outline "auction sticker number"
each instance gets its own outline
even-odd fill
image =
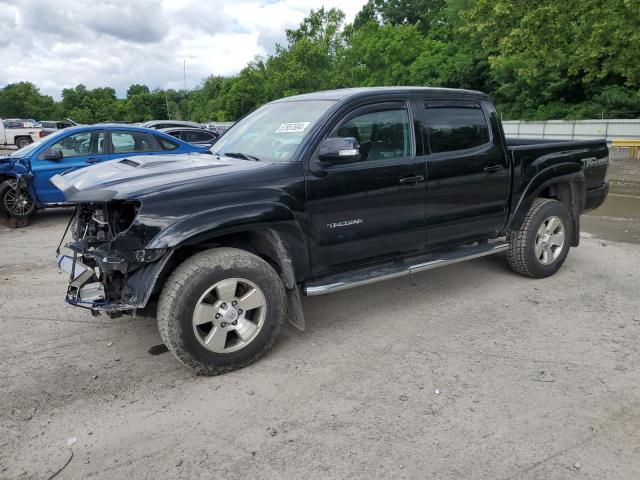
[[[274,133],[300,133],[304,131],[306,127],[311,123],[309,122],[295,122],[291,123],[282,123]]]

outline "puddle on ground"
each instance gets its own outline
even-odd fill
[[[148,353],[151,355],[159,355],[165,353],[169,351],[165,344],[159,344],[153,346],[148,349]]]
[[[592,234],[599,239],[640,244],[640,184],[633,183],[622,186],[612,183],[610,192],[604,204],[599,208],[582,216],[581,223],[581,230]]]

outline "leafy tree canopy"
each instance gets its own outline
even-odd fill
[[[29,81],[7,85],[0,90],[0,118],[18,117],[42,119],[70,117],[84,123],[112,120],[141,121],[154,118],[174,118],[201,121],[236,119],[265,102],[281,97],[318,90],[358,86],[391,85],[417,85],[477,89],[491,94],[505,119],[594,118],[627,118],[640,116],[640,10],[635,0],[368,0],[351,24],[345,24],[344,14],[338,9],[320,9],[311,12],[296,29],[286,30],[286,44],[277,46],[274,55],[254,58],[238,75],[230,77],[210,76],[192,91],[150,90],[147,85],[132,84],[123,99],[117,98],[114,90],[108,87],[89,90],[83,85],[64,89],[59,103],[42,93]]]

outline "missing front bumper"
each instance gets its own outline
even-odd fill
[[[90,267],[82,262],[78,253],[73,256],[67,255],[59,255],[57,261],[59,268],[69,275],[69,283],[65,300],[69,304],[89,309],[94,313],[106,313],[112,316],[142,308],[146,306],[157,285],[157,281],[163,269],[171,257],[172,251],[161,258],[137,267],[134,271],[130,272],[126,267],[126,261],[118,265],[101,263],[95,267]],[[104,269],[112,266],[117,270],[122,267],[124,276],[120,276],[121,280],[115,284],[109,282],[109,278]],[[115,260],[115,257],[106,257],[101,260]]]

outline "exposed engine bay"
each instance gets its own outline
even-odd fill
[[[117,204],[112,203],[96,204],[79,204],[74,215],[71,226],[72,237],[75,242],[85,242],[89,245],[106,241],[110,241],[127,230],[135,218],[138,208],[137,204],[133,203],[118,202]]]
[[[128,231],[135,219],[139,208],[137,202],[115,202],[78,204],[68,226],[72,239],[66,246],[72,254],[58,254],[58,266],[70,275],[66,301],[71,304],[91,309],[93,313],[106,312],[112,316],[144,306],[150,294],[148,274],[154,281],[165,262],[154,262],[166,254],[166,249],[130,249],[125,240]]]

